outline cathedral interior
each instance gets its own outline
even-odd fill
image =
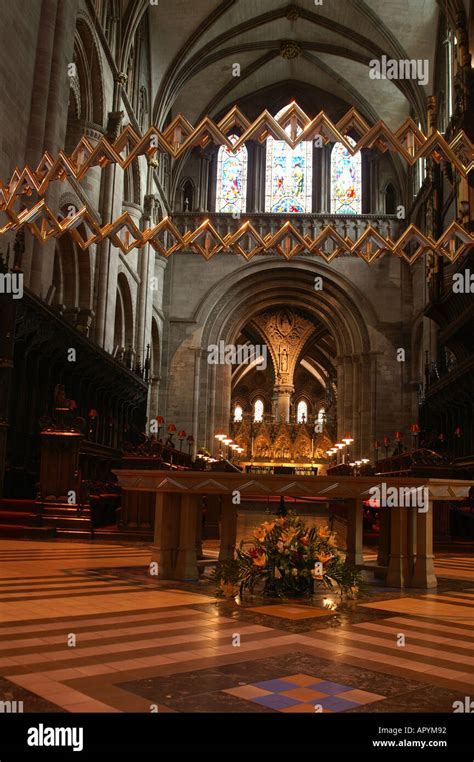
[[[195,0],[0,0],[2,105],[0,121],[0,655],[2,711],[42,713],[291,713],[295,722],[306,714],[455,713],[473,689],[474,535],[474,0],[296,0]],[[290,562],[278,560],[291,538],[318,551],[295,550]],[[81,648],[68,647],[68,636],[77,631]]]

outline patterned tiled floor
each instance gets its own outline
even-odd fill
[[[321,712],[326,713],[341,712],[384,699],[384,696],[357,689],[352,687],[305,674],[297,674],[290,676],[264,681],[226,690],[228,694],[286,713],[298,712],[305,713]]]
[[[474,554],[466,552],[462,553],[457,552],[451,553],[437,551],[435,561],[435,573],[440,577],[442,576],[448,578],[457,579],[474,580]]]
[[[136,569],[146,570],[150,556],[147,547],[93,543],[0,540],[0,699],[23,700],[25,711],[149,712],[156,703],[160,711],[315,712],[315,704],[321,704],[323,712],[448,711],[454,701],[474,691],[473,629],[474,591],[471,583],[453,579],[426,595],[374,589],[371,600],[346,603],[333,612],[299,603],[249,603],[243,607],[215,599],[208,584],[159,583]]]

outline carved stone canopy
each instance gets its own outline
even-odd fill
[[[283,308],[262,313],[255,318],[252,322],[256,329],[263,337],[267,345],[272,358],[275,372],[275,386],[286,386],[291,387],[293,383],[294,372],[300,355],[304,345],[315,328],[313,323],[301,315],[287,308]]]

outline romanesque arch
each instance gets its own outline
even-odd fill
[[[338,394],[338,433],[351,430],[360,448],[367,449],[373,436],[375,423],[371,403],[374,376],[371,333],[376,322],[374,311],[362,294],[356,291],[348,279],[330,268],[302,259],[289,264],[272,261],[267,263],[260,262],[246,266],[234,273],[231,282],[222,282],[208,293],[197,310],[196,322],[203,324],[198,384],[208,392],[201,395],[195,422],[199,427],[199,441],[210,442],[216,428],[225,428],[229,419],[231,400],[231,368],[227,365],[208,365],[206,347],[220,342],[235,343],[243,327],[253,315],[262,310],[282,303],[283,297],[285,305],[299,309],[324,324],[335,339]],[[324,275],[324,289],[315,293],[314,282],[316,273]]]

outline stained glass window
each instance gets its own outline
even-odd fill
[[[257,399],[254,404],[254,422],[263,422],[264,405],[263,401],[261,399]]]
[[[308,419],[308,408],[307,403],[302,399],[297,406],[297,423],[307,423]]]
[[[353,157],[342,143],[335,143],[331,156],[331,214],[361,214],[362,209],[361,153],[357,152]],[[355,141],[347,137],[349,143],[355,146]]]
[[[304,141],[293,149],[284,141],[276,140],[270,136],[266,142],[266,172],[265,211],[276,213],[303,213],[312,211],[312,157],[313,147],[311,141]],[[289,135],[292,127],[288,125],[285,130]],[[279,117],[285,109],[282,109],[275,118]],[[297,135],[302,131],[297,127]]]
[[[225,213],[242,213],[246,211],[247,175],[247,149],[244,144],[234,153],[225,146],[221,146],[218,153],[216,200],[216,212]],[[228,138],[233,145],[236,141],[238,136],[232,135]]]
[[[236,405],[234,409],[234,422],[241,422],[243,417],[243,411],[241,406],[240,405]]]

